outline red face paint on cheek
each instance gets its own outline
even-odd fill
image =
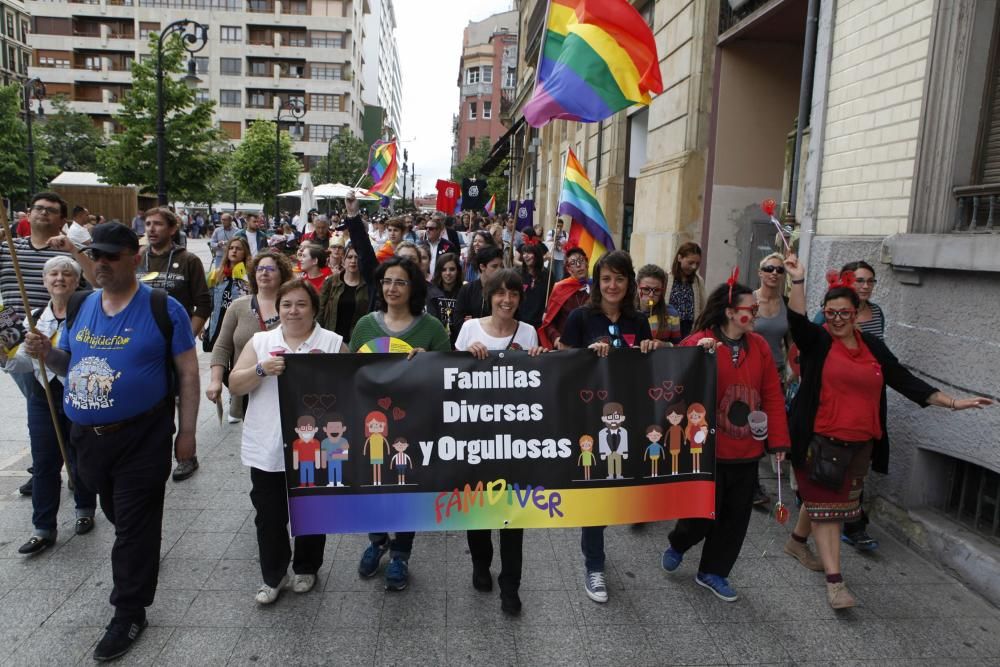
[[[741,316],[739,322],[743,325],[747,324],[752,319],[748,316],[743,315],[745,316]]]

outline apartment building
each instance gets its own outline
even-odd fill
[[[0,83],[7,85],[26,78],[30,63],[31,51],[26,41],[30,28],[30,20],[25,8],[24,3],[17,0],[0,0]]]
[[[383,124],[397,137],[402,137],[402,89],[397,40],[395,33],[397,27],[393,0],[371,0],[371,12],[365,15],[365,39],[363,45],[364,63],[362,69],[363,83],[362,98],[365,105],[378,107],[384,110]]]
[[[45,82],[48,96],[65,95],[75,108],[90,115],[106,132],[114,132],[112,116],[131,87],[130,67],[135,58],[151,59],[148,37],[176,20],[187,18],[209,26],[208,45],[196,55],[200,99],[215,100],[218,125],[236,143],[250,124],[258,119],[275,120],[277,108],[290,99],[301,101],[307,111],[301,123],[281,125],[292,133],[295,152],[308,170],[326,154],[329,140],[347,129],[360,136],[363,110],[361,69],[365,14],[370,11],[368,0],[138,0],[28,1],[26,6],[31,18],[29,45],[35,50],[29,73]]]
[[[455,143],[452,157],[456,163],[462,161],[481,140],[486,139],[491,145],[507,131],[500,119],[502,106],[512,100],[517,77],[518,27],[519,16],[517,10],[494,15],[478,22],[470,22],[463,33],[463,52],[460,60],[458,84],[460,88],[459,111],[454,122]]]

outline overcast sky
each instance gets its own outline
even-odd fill
[[[411,163],[416,163],[419,194],[433,193],[436,180],[450,176],[452,139],[452,118],[458,108],[458,71],[461,54],[463,31],[467,24],[513,8],[512,0],[394,0],[402,84],[402,128],[401,147],[408,150]]]

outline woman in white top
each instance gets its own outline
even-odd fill
[[[539,344],[535,327],[514,318],[524,290],[520,274],[515,269],[500,269],[491,277],[485,288],[485,297],[491,308],[489,316],[465,321],[455,344],[456,350],[469,352],[478,359],[487,359],[491,350],[525,350],[533,357],[545,351]],[[505,529],[500,531],[501,572],[498,578],[502,612],[512,615],[520,614],[521,603],[518,593],[521,578],[523,529]],[[490,570],[493,552],[490,530],[467,530],[467,540],[473,564],[472,586],[479,591],[491,591],[493,585]]]
[[[319,306],[318,294],[307,282],[296,279],[284,283],[276,293],[280,325],[275,329],[256,333],[244,348],[230,375],[230,390],[235,395],[249,395],[249,403],[244,423],[241,451],[242,463],[250,468],[252,485],[250,497],[256,511],[255,520],[263,582],[254,599],[261,605],[273,603],[288,582],[287,569],[291,560],[294,573],[292,588],[297,594],[312,590],[323,557],[325,534],[295,537],[294,561],[288,535],[288,513],[284,454],[280,419],[276,419],[273,410],[278,404],[278,379],[285,367],[283,355],[287,353],[335,353],[344,351],[342,336],[317,326],[315,319]]]
[[[17,550],[22,555],[35,555],[55,544],[61,491],[60,471],[63,465],[63,458],[58,445],[57,435],[41,381],[41,371],[22,344],[11,357],[0,348],[0,366],[9,373],[34,373],[27,402],[28,427],[33,469],[32,488],[32,510],[33,536]],[[54,346],[64,330],[64,321],[70,296],[78,289],[81,275],[81,266],[71,258],[61,256],[48,259],[43,268],[43,282],[51,298],[43,311],[34,313],[38,332],[51,338]],[[76,457],[69,438],[70,423],[63,411],[63,380],[50,370],[46,370],[68,460],[66,468],[73,482],[76,516],[75,533],[84,535],[93,528],[96,509],[96,495],[81,483],[77,474]]]

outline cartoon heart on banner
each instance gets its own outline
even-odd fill
[[[336,403],[337,399],[336,395],[330,394],[325,394],[318,396],[319,403],[324,410],[329,410],[333,408]]]
[[[387,410],[391,407],[392,402],[390,397],[386,397],[378,399],[377,403],[383,410]]]
[[[402,420],[406,416],[406,412],[402,409],[398,407],[394,407],[392,410],[393,419],[396,421]]]
[[[682,385],[676,385],[674,389],[675,393],[678,395],[682,394],[684,391],[684,386]]]
[[[663,389],[660,387],[657,387],[648,389],[647,393],[652,400],[656,401],[660,400],[663,396]]]
[[[315,394],[307,394],[302,396],[302,403],[307,409],[312,410],[316,408],[320,403],[320,396]]]
[[[579,397],[586,403],[590,403],[594,396],[594,391],[584,389],[579,391]]]
[[[608,395],[608,391],[606,390],[598,390],[597,392],[597,396],[600,400],[604,400],[606,399]]]
[[[675,395],[676,394],[672,391],[668,391],[670,392],[665,392],[663,396],[664,400],[668,403],[674,399]]]
[[[664,390],[669,391],[673,388],[673,384],[674,384],[672,380],[666,380],[661,383]]]

